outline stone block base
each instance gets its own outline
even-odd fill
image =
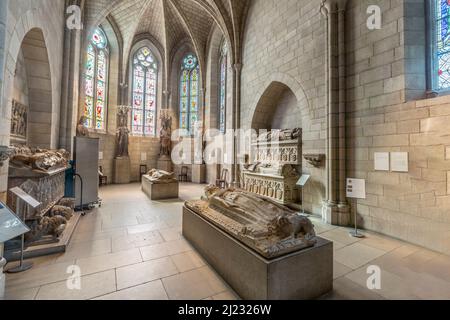
[[[333,284],[333,246],[332,242],[319,238],[316,246],[272,260],[267,260],[213,225],[191,210],[184,206],[183,213],[183,235],[197,250],[203,257],[222,277],[236,292],[242,299],[251,300],[289,300],[312,299],[318,298],[332,290]]]
[[[202,184],[206,183],[206,165],[195,165],[195,163],[192,167],[192,181],[193,183]]]
[[[157,184],[150,181],[148,176],[144,174],[142,181],[142,191],[152,200],[178,199],[179,195],[179,182],[167,183]]]
[[[123,158],[119,159],[115,159],[114,162],[114,183],[117,184],[129,184],[131,181],[131,166],[130,159],[128,158]]]
[[[350,209],[348,205],[336,205],[325,202],[322,208],[322,219],[325,223],[337,226],[349,226],[351,221],[350,216]]]

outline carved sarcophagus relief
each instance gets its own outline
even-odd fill
[[[268,198],[281,204],[290,204],[299,202],[299,191],[296,184],[300,176],[298,169],[302,162],[301,129],[290,129],[288,130],[277,130],[262,134],[258,137],[257,141],[252,144],[254,165],[250,166],[243,172],[244,186],[245,190]]]

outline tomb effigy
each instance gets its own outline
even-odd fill
[[[15,212],[20,212],[24,214],[25,222],[31,230],[25,237],[26,244],[29,248],[25,254],[26,257],[31,257],[48,254],[64,250],[78,221],[79,216],[74,214],[74,206],[73,199],[65,199],[65,172],[68,168],[70,156],[66,150],[51,150],[39,148],[32,148],[25,146],[11,146],[10,161],[8,177],[8,188],[18,187],[42,204],[34,210],[18,199],[13,193],[9,192],[7,198],[7,205]],[[15,240],[6,244],[6,257],[10,260],[16,258],[16,248],[17,244]]]
[[[173,199],[178,198],[179,194],[179,181],[175,178],[175,174],[164,170],[152,169],[147,174],[142,177],[142,189],[145,194],[152,200],[156,200]]]
[[[319,297],[332,289],[333,275],[333,243],[316,236],[313,225],[309,218],[298,213],[288,207],[266,197],[245,190],[232,188],[220,189],[214,186],[208,186],[205,191],[205,196],[200,200],[187,201],[183,210],[183,235],[202,255],[243,299],[311,299]]]
[[[206,194],[203,200],[186,202],[186,206],[218,227],[244,243],[267,259],[275,258],[291,252],[314,246],[317,241],[313,225],[310,220],[287,207],[255,194],[239,189],[220,189],[214,186],[208,186],[206,190]]]
[[[296,184],[300,176],[298,169],[302,162],[302,129],[296,129],[274,130],[260,134],[252,144],[253,154],[253,164],[247,165],[243,173],[243,181],[245,190],[271,199],[281,204],[294,204],[299,202],[300,198],[298,188]]]

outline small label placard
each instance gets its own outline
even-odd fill
[[[297,181],[297,186],[299,186],[303,187],[307,184],[311,177],[310,175],[302,175],[298,182]]]
[[[351,178],[347,179],[347,186],[346,190],[347,198],[364,199],[366,199],[366,181],[363,179],[354,179]]]

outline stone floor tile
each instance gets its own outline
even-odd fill
[[[131,249],[133,250],[119,252],[106,255],[92,257],[80,259],[76,260],[76,264],[80,269],[82,274],[85,275],[96,273],[121,267],[129,265],[137,264],[142,262],[142,258],[139,249]]]
[[[345,247],[335,252],[334,256],[334,260],[354,270],[385,254],[385,252],[381,250],[358,243],[353,244]]]
[[[150,300],[169,300],[161,281],[157,279],[157,281],[152,282],[130,288],[115,292],[95,299],[96,300]]]
[[[177,268],[180,273],[181,273],[195,269],[199,268],[205,265],[205,261],[200,257],[200,255],[193,251],[189,251],[189,252],[182,253],[171,257]]]
[[[43,286],[39,290],[35,300],[86,300],[105,295],[116,291],[116,285],[115,270],[110,270],[100,273],[81,277],[81,289],[69,289],[67,285],[67,281],[60,282]]]
[[[175,255],[193,250],[192,248],[184,239],[169,242],[165,242],[157,245],[145,247],[140,248],[144,261],[147,261],[164,257]]]
[[[162,280],[167,293],[171,300],[199,300],[214,296],[227,290],[226,286],[223,283],[206,265],[205,267],[166,278]]]
[[[163,259],[154,260],[120,268],[116,269],[117,275],[117,289],[120,290],[151,282],[156,280],[174,275],[178,273],[176,266],[170,258],[161,258]]]

